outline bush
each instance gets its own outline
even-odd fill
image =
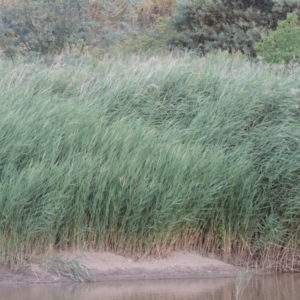
[[[30,0],[28,1],[16,1],[6,5],[1,5],[0,26],[0,44],[7,57],[14,58],[17,54],[26,55],[34,53],[47,54],[59,54],[66,50],[72,50],[75,48],[82,52],[85,46],[91,43],[91,38],[94,38],[93,31],[93,24],[88,16],[89,8],[88,10],[89,0],[55,0],[51,1],[39,0]]]
[[[255,58],[256,54],[254,47],[255,42],[258,42],[263,34],[267,34],[271,30],[275,30],[278,22],[286,17],[287,12],[291,12],[294,9],[299,9],[300,7],[296,2],[275,2],[272,0],[243,0],[239,1],[233,0],[189,0],[180,3],[175,10],[176,12],[173,17],[172,24],[177,34],[170,39],[170,44],[176,47],[181,47],[191,49],[195,49],[204,54],[208,52],[220,49],[231,52],[240,51]]]
[[[142,0],[128,8],[131,17],[130,21],[135,30],[128,31],[118,40],[116,49],[126,53],[140,53],[145,52],[155,54],[162,53],[167,50],[167,42],[171,29],[169,25],[169,22],[175,0]]]
[[[263,57],[265,61],[272,63],[288,63],[292,60],[299,61],[300,57],[300,28],[297,24],[297,16],[296,12],[291,14],[288,14],[287,19],[279,22],[277,30],[268,36],[264,37],[261,42],[257,43],[255,46],[256,51]]]
[[[156,21],[167,16],[171,16],[173,6],[175,2],[175,0],[143,0],[145,1],[140,1],[140,3],[136,5],[135,5],[133,14],[136,14],[139,27],[142,28],[146,28],[151,27],[154,23],[155,25]]]
[[[121,40],[117,45],[117,49],[123,51],[121,52],[134,53],[149,52],[157,54],[167,51],[167,46],[166,42],[168,38],[168,34],[170,29],[168,23],[169,17],[159,17],[155,22],[151,28],[144,29],[143,32],[136,35],[131,36],[128,38]]]

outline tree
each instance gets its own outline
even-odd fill
[[[33,53],[48,54],[59,54],[66,50],[72,50],[75,48],[81,53],[85,46],[90,44],[93,37],[93,30],[94,24],[88,14],[89,0],[25,0],[23,1],[17,1],[1,5],[0,18],[0,44],[5,54],[11,58],[19,54],[26,55]]]
[[[261,41],[255,45],[256,52],[262,56],[265,61],[272,63],[288,63],[292,60],[299,61],[300,59],[300,28],[297,24],[297,17],[296,13],[291,13],[293,14],[288,14],[287,19],[279,22],[276,31],[272,32],[269,36],[263,37]]]
[[[272,0],[189,0],[179,3],[175,10],[176,12],[172,20],[172,25],[176,33],[168,42],[173,46],[191,49],[195,49],[203,54],[219,49],[231,52],[240,51],[255,58],[256,54],[254,47],[255,42],[259,41],[262,35],[266,35],[273,30],[275,30],[278,22],[286,17],[286,13],[300,8],[300,4],[293,2],[275,2]]]

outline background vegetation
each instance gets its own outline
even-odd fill
[[[294,13],[288,15],[286,20],[280,21],[279,22],[277,30],[273,32],[268,36],[264,37],[260,42],[256,44],[256,50],[264,57],[265,61],[272,63],[281,63],[283,62],[287,64],[292,61],[299,61],[300,55],[300,28],[297,24],[297,15],[294,11]]]
[[[40,0],[8,1],[4,0],[1,6],[0,15],[0,45],[5,55],[12,59],[20,55],[52,54],[56,55],[67,51],[79,54],[85,53],[102,55],[108,52],[139,52],[164,53],[171,50],[192,50],[200,55],[224,49],[230,53],[241,52],[251,58],[257,57],[255,44],[275,30],[279,21],[286,19],[288,13],[300,14],[300,2],[293,0],[217,0],[117,0],[113,1],[101,0],[58,0],[52,1]],[[293,52],[294,48],[287,51]]]
[[[3,76],[0,81],[0,258],[12,266],[36,253],[50,252],[54,249],[101,249],[139,257],[143,255],[164,255],[175,249],[195,250],[205,253],[213,252],[229,262],[269,267],[283,271],[299,271],[300,258],[299,247],[300,187],[299,84],[298,49],[290,39],[298,40],[297,3],[264,1],[155,1],[83,1],[63,0],[48,1],[30,0],[6,2],[1,6],[0,42],[4,56],[0,63]],[[291,41],[290,46],[282,51],[274,52],[274,41]],[[262,55],[262,62],[252,61],[257,52]],[[216,12],[223,15],[218,20],[213,17]],[[285,22],[286,12],[294,11]],[[264,61],[277,62],[277,65],[267,65]],[[59,14],[52,14],[55,7]],[[263,34],[270,34],[261,40]]]
[[[250,57],[256,57],[256,53],[254,45],[265,35],[276,29],[279,20],[285,19],[288,12],[294,11],[299,13],[300,5],[298,1],[249,0],[236,1],[230,0],[221,0],[217,1],[211,0],[190,0],[186,1],[179,1],[176,7],[172,23],[176,33],[170,40],[170,43],[175,46],[194,49],[202,54],[208,53],[219,49],[229,51],[230,53],[240,51]]]

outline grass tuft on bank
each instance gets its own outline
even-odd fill
[[[188,56],[106,58],[96,63],[82,62],[48,66],[39,62],[27,63],[0,62],[3,75],[0,79],[0,251],[2,260],[11,264],[28,258],[31,254],[47,252],[57,249],[101,249],[139,257],[146,254],[162,255],[176,249],[195,250],[205,253],[215,253],[227,261],[239,264],[245,261],[283,271],[300,270],[300,96],[300,69],[283,70],[279,67],[251,63],[238,56],[228,56],[221,53],[198,59]]]

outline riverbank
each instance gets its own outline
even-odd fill
[[[75,260],[87,270],[90,270],[93,275],[93,281],[104,281],[154,279],[199,278],[235,277],[241,273],[242,269],[212,258],[204,257],[197,253],[193,252],[173,252],[166,258],[155,259],[143,258],[136,261],[126,257],[107,252],[102,253],[90,252],[71,253],[64,252],[53,255],[54,258],[63,262]],[[74,281],[70,278],[53,272],[46,268],[44,262],[46,260],[40,257],[32,260],[26,267],[18,271],[13,271],[2,267],[0,270],[0,284],[31,283],[60,283]]]

